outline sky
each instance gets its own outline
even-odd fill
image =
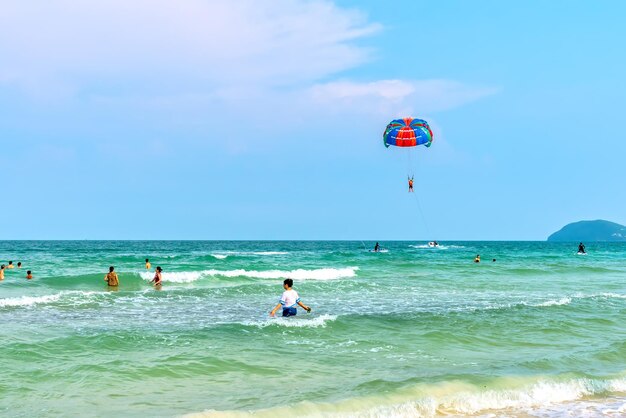
[[[436,240],[542,240],[571,221],[601,219],[626,224],[626,144],[623,127],[626,93],[625,2],[542,1],[214,0],[164,1],[0,0],[0,181],[3,186],[1,239],[275,239]],[[382,133],[389,120],[406,115],[427,119],[435,133],[432,147],[409,150],[383,147]],[[407,192],[407,174],[415,175],[415,195]]]

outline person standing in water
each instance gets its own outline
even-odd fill
[[[32,273],[31,270],[28,270],[27,272],[26,279],[30,280],[33,279]]]
[[[282,307],[282,316],[284,317],[297,316],[297,305],[304,309],[308,312],[311,312],[311,308],[305,305],[300,301],[300,297],[296,291],[292,289],[293,283],[293,279],[285,279],[283,285],[284,291],[280,300],[276,307],[270,312],[270,316],[274,317],[277,310]]]
[[[408,184],[409,188],[408,191],[410,192],[414,192],[413,185],[414,180],[414,176],[410,177],[408,177]]]
[[[578,253],[582,253],[582,254],[586,253],[585,246],[582,242],[580,242],[578,248]]]
[[[0,280],[4,280],[5,270],[5,266],[3,263],[0,267]]]
[[[109,272],[105,277],[104,279],[107,283],[109,287],[115,287],[119,286],[119,279],[117,273],[114,272],[114,266],[110,266],[109,268]]]
[[[373,251],[375,252],[379,252],[380,251],[380,247],[378,242],[376,242],[375,246]]]
[[[13,265],[13,261],[9,261],[8,264],[9,265],[5,268],[12,269],[16,266]]]
[[[150,263],[148,258],[146,258],[145,261],[145,266],[146,270],[150,270],[151,266],[151,263]]]
[[[151,281],[151,283],[154,283],[154,286],[157,287],[162,285],[162,269],[159,265],[158,267],[157,265],[154,278]]]
[[[480,255],[477,254],[477,255],[474,260],[475,263],[480,263]]]

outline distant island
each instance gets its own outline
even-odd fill
[[[586,242],[601,241],[626,242],[626,226],[604,220],[595,220],[593,221],[581,221],[568,224],[560,230],[554,233],[548,237],[547,241],[552,242],[568,242],[581,241]]]

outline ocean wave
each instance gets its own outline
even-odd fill
[[[563,298],[556,300],[551,300],[537,304],[531,305],[530,306],[540,307],[557,306],[566,305],[570,303],[571,303],[572,299],[568,297],[563,297]]]
[[[488,412],[491,417],[495,411],[505,412],[505,416],[530,415],[535,411],[551,406],[557,412],[556,416],[571,415],[572,410],[579,410],[582,399],[589,396],[623,392],[626,379],[596,380],[583,378],[564,381],[541,380],[521,386],[520,382],[528,379],[510,377],[501,379],[495,385],[510,385],[510,388],[488,389],[460,381],[444,382],[429,385],[421,384],[414,387],[402,390],[395,394],[347,399],[336,403],[317,403],[307,402],[248,412],[240,411],[220,411],[210,410],[200,413],[187,415],[188,418],[211,417],[270,417],[288,415],[311,417],[424,417],[474,415]],[[621,412],[625,407],[607,402],[600,410]]]
[[[599,295],[594,295],[597,296],[598,296],[606,298],[613,298],[626,299],[626,294],[607,293],[603,293]]]
[[[226,254],[211,254],[211,256],[217,259],[225,259],[229,256]]]
[[[163,272],[162,277],[164,282],[186,283],[196,281],[204,277],[224,277],[228,278],[241,277],[264,279],[281,279],[290,278],[294,280],[318,280],[322,281],[346,278],[355,277],[358,267],[349,267],[345,268],[324,268],[308,270],[304,269],[298,269],[289,271],[275,270],[262,271],[238,269],[234,270],[210,270],[190,272]],[[140,275],[144,280],[152,280],[154,274],[150,272],[141,272]]]
[[[257,252],[251,252],[248,254],[257,255],[265,255],[269,256],[278,255],[288,255],[289,253],[290,252],[282,251],[259,251]],[[242,253],[245,254],[247,253]]]
[[[62,294],[56,294],[54,295],[49,295],[34,297],[25,296],[12,298],[8,298],[0,299],[0,307],[19,307],[32,306],[32,305],[49,303],[58,301],[61,295]]]
[[[523,301],[512,303],[495,305],[484,308],[477,307],[473,310],[487,309],[489,310],[508,309],[522,306],[529,307],[543,307],[562,306],[571,304],[573,300],[599,299],[597,298],[608,299],[614,298],[621,299],[626,299],[626,295],[613,293],[590,294],[588,295],[578,293],[570,296],[566,296],[556,299],[552,299],[542,302],[532,301],[534,302],[527,301]]]
[[[461,249],[466,248],[465,246],[453,245],[449,245],[439,244],[438,246],[434,247],[429,246],[429,245],[424,244],[422,245],[409,245],[409,247],[416,249],[436,249],[440,250],[455,249]]]
[[[78,297],[77,302],[86,303],[85,296],[89,296],[97,292],[75,291],[67,291],[49,295],[37,296],[24,296],[12,298],[8,298],[0,299],[0,307],[27,307],[35,305],[55,303],[69,297],[75,300],[77,295]]]
[[[572,302],[572,298],[568,297],[563,297],[559,299],[552,299],[545,301],[541,302],[533,301],[535,302],[525,301],[514,302],[503,304],[499,304],[483,306],[478,306],[468,307],[471,311],[492,310],[503,310],[515,308],[526,307],[533,307],[535,308],[544,307],[561,306],[570,304]]]
[[[320,327],[325,328],[328,322],[335,321],[338,317],[335,315],[324,314],[319,316],[311,318],[307,318],[306,316],[287,318],[278,317],[276,318],[268,318],[267,320],[256,322],[245,322],[244,325],[251,326],[255,326],[261,328],[272,326],[275,326],[291,328],[316,328]]]
[[[217,255],[224,256],[266,256],[287,255],[291,252],[283,251],[220,251],[218,250],[211,254],[213,256]]]

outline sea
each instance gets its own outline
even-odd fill
[[[23,268],[8,270],[0,284],[0,416],[15,417],[77,416],[84,417],[441,417],[626,417],[626,243],[587,243],[587,255],[577,255],[577,243],[527,242],[442,242],[434,249],[422,241],[380,242],[383,252],[370,252],[375,241],[0,241],[0,260],[22,262]],[[269,317],[269,312],[279,302],[285,278],[292,278],[303,303],[313,308],[310,314],[300,308],[296,318]],[[121,279],[119,289],[108,288],[103,278],[112,265]],[[163,268],[163,286],[158,290],[150,284],[156,265]],[[146,257],[153,263],[150,272],[145,270]],[[32,270],[33,280],[26,280],[26,270]],[[483,261],[473,262],[478,253]]]

